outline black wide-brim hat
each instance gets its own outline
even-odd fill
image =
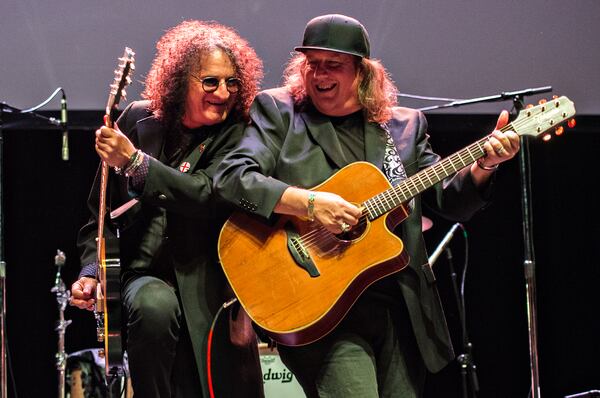
[[[370,45],[368,33],[364,26],[360,22],[353,18],[338,14],[330,14],[314,18],[307,23],[304,34],[302,45],[294,48],[295,51],[303,52],[307,50],[325,50],[343,53],[368,58],[370,55]]]

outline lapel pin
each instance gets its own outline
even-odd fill
[[[189,170],[191,165],[190,164],[189,162],[182,162],[180,166],[179,165],[179,169],[182,173],[186,173]]]

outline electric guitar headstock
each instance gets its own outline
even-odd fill
[[[125,89],[132,81],[131,77],[133,72],[135,69],[135,53],[131,48],[125,47],[123,55],[119,59],[119,63],[116,70],[114,72],[114,80],[110,87],[110,91],[105,111],[106,118],[105,123],[108,127],[112,127],[114,117],[114,113],[117,109],[120,101],[126,99],[126,93]]]

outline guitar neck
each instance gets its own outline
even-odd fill
[[[99,204],[97,226],[98,224],[97,239],[97,260],[99,265],[101,266],[105,259],[104,236],[104,230],[106,215],[106,196],[109,168],[108,164],[104,161],[101,162],[101,174],[99,192]]]
[[[396,186],[389,189],[369,199],[362,204],[367,213],[366,216],[371,220],[375,219],[385,214],[401,205],[442,180],[474,162],[485,155],[485,151],[483,147],[489,136],[483,138],[429,167],[404,180]],[[503,132],[515,129],[512,124],[509,124],[500,129]]]

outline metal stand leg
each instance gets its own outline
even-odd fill
[[[57,254],[55,257],[55,265],[58,267],[54,286],[51,290],[51,292],[55,293],[58,304],[59,314],[59,320],[55,329],[58,333],[58,351],[56,355],[56,365],[58,372],[58,398],[65,398],[65,375],[67,356],[64,345],[64,340],[66,329],[72,321],[64,319],[64,312],[69,299],[70,293],[66,288],[64,283],[61,278],[61,269],[65,262],[66,258],[63,252],[57,249]]]

